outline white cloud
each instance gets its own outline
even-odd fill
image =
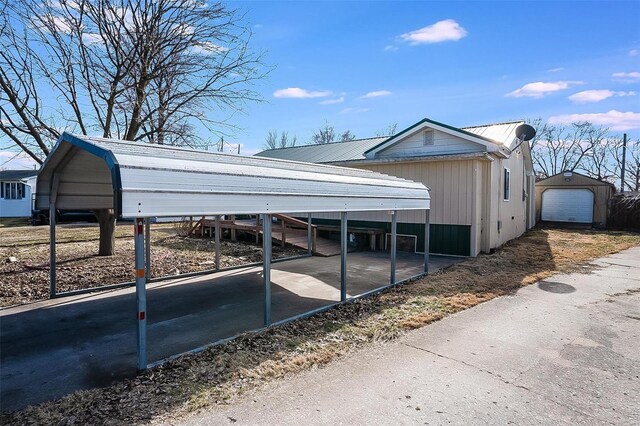
[[[276,98],[295,98],[299,99],[312,98],[317,98],[330,96],[333,93],[330,91],[310,91],[305,89],[299,88],[293,87],[295,88],[289,88],[276,90],[272,95]]]
[[[586,90],[574,94],[568,97],[572,101],[576,103],[589,103],[598,102],[604,100],[608,98],[613,97],[635,96],[637,94],[632,91],[626,92],[622,91],[600,90]]]
[[[254,28],[258,29],[263,28],[263,25],[261,24],[256,24],[255,23]]]
[[[82,40],[86,45],[97,44],[102,44],[102,40],[100,36],[101,35],[89,33],[83,33],[82,36]]]
[[[526,97],[541,98],[546,95],[555,92],[567,89],[572,86],[582,84],[584,83],[580,81],[558,81],[554,82],[535,82],[526,84],[520,88],[513,91],[505,95],[508,97]]]
[[[392,94],[392,92],[385,90],[378,90],[380,91],[375,91],[369,92],[366,94],[361,97],[363,98],[374,98],[379,97],[388,96]]]
[[[329,99],[319,102],[319,104],[323,105],[327,105],[338,104],[344,102],[345,99],[344,96],[341,96],[341,97],[334,99]]]
[[[384,47],[384,51],[395,51],[399,50],[399,48],[393,45],[388,45]]]
[[[72,32],[71,27],[68,22],[61,18],[57,16],[51,15],[46,15],[42,17],[42,21],[35,24],[39,29],[48,32],[55,31],[60,32],[65,34],[69,34]]]
[[[7,151],[0,151],[0,168],[5,170],[16,169],[34,169],[36,162],[29,156],[25,152]]]
[[[631,49],[628,53],[628,55],[634,57],[632,56],[637,56],[640,52],[636,49]]]
[[[564,67],[558,67],[554,68],[547,70],[547,72],[552,73],[561,71],[565,69]]]
[[[227,52],[229,48],[217,45],[211,42],[202,42],[202,43],[190,47],[191,52],[197,54],[208,55]]]
[[[462,27],[453,19],[446,19],[429,26],[400,35],[400,39],[412,45],[438,43],[448,41],[456,41],[466,37],[467,31]]]
[[[636,112],[621,112],[616,110],[613,110],[603,113],[570,114],[550,117],[548,121],[551,124],[568,124],[583,121],[588,121],[596,125],[606,126],[615,131],[624,131],[632,129],[640,128],[640,113]]]
[[[347,107],[349,108],[345,108],[339,112],[342,114],[353,113],[361,113],[369,111],[369,109],[367,108],[361,108]]]
[[[612,74],[612,78],[623,81],[631,82],[640,81],[640,72],[634,71],[636,72],[617,72]]]

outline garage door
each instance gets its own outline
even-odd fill
[[[569,222],[582,223],[593,223],[593,215],[594,197],[593,192],[587,189],[547,189],[542,194],[541,220],[546,221]]]

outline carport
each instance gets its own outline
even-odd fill
[[[271,226],[273,214],[309,215],[321,212],[341,212],[340,301],[347,301],[347,221],[349,211],[387,211],[391,214],[390,277],[380,288],[396,284],[396,215],[401,210],[425,210],[426,236],[428,242],[430,197],[428,189],[422,184],[369,171],[264,158],[248,157],[82,136],[63,133],[39,172],[36,203],[37,208],[50,210],[51,248],[51,296],[56,297],[55,210],[112,210],[117,218],[134,220],[137,336],[137,369],[147,369],[147,325],[146,288],[149,266],[149,219],[162,217],[213,216],[218,223],[222,215],[259,214],[262,222],[263,248],[262,279],[263,283],[263,326],[271,326]],[[219,271],[219,232],[216,232],[216,266]],[[424,273],[428,272],[428,252],[424,252]],[[310,219],[308,238],[311,239]]]

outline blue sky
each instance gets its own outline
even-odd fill
[[[252,154],[261,150],[269,130],[287,131],[298,138],[298,144],[308,143],[313,132],[327,121],[338,133],[349,129],[359,138],[372,136],[392,122],[402,129],[425,117],[459,127],[516,119],[540,117],[558,123],[587,119],[636,138],[640,135],[640,2],[355,2],[230,2],[230,6],[245,13],[247,23],[253,30],[252,48],[265,51],[265,62],[275,67],[267,78],[255,86],[266,102],[248,105],[244,114],[234,117],[233,123],[243,128],[226,141],[242,144],[242,154]]]
[[[245,10],[254,30],[253,47],[267,51],[266,59],[276,67],[265,81],[258,86],[267,102],[249,107],[245,116],[238,117],[238,122],[245,130],[232,140],[244,144],[245,153],[261,149],[268,129],[285,130],[297,135],[299,143],[307,143],[313,131],[327,121],[339,131],[350,130],[358,137],[372,136],[390,123],[398,123],[400,130],[425,117],[457,126],[539,117],[560,121],[589,118],[638,137],[640,130],[640,2],[233,2],[233,6]]]

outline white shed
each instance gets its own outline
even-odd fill
[[[36,182],[37,170],[2,170],[0,173],[0,218],[26,218],[31,217],[33,206],[33,198]]]

